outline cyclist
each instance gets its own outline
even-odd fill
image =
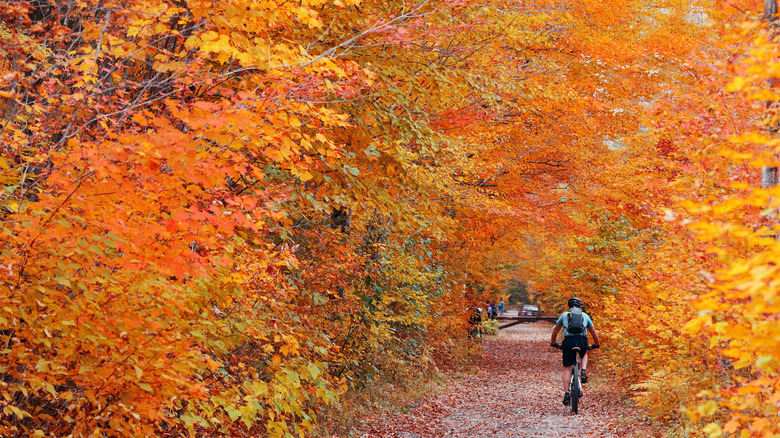
[[[564,338],[562,343],[563,375],[563,385],[565,393],[563,401],[563,405],[569,405],[571,398],[569,384],[571,379],[572,367],[576,362],[576,354],[573,350],[573,347],[579,347],[579,352],[581,359],[581,382],[586,384],[587,380],[586,370],[588,359],[587,352],[588,340],[587,335],[584,330],[579,334],[573,334],[568,331],[571,312],[581,312],[582,302],[579,298],[574,297],[569,299],[567,303],[569,311],[563,313],[558,319],[553,331],[551,338],[551,345],[556,346],[557,337],[562,328],[564,331]],[[594,346],[599,346],[599,338],[591,319],[585,312],[582,312],[582,323],[585,329],[593,336]]]

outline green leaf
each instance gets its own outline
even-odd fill
[[[320,374],[320,371],[318,367],[312,363],[307,364],[307,368],[311,374],[313,380],[316,380]]]
[[[360,172],[359,173],[359,169],[356,168],[351,166],[345,165],[343,167],[344,171],[349,173],[355,176],[358,176]]]
[[[237,409],[231,406],[227,406],[226,405],[225,410],[229,416],[232,421],[235,421],[242,416],[241,412]]]

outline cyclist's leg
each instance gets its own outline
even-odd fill
[[[564,367],[563,374],[563,386],[565,394],[570,392],[569,384],[570,385],[572,374],[572,366],[567,366],[569,367]]]
[[[580,341],[582,350],[580,365],[580,371],[582,383],[586,383],[587,381],[586,372],[588,361],[587,338],[582,337]]]
[[[581,368],[583,371],[587,369],[588,358],[588,354],[587,351],[581,359]]]

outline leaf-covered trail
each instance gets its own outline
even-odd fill
[[[383,415],[367,419],[356,432],[358,436],[366,438],[393,437],[559,437],[579,431],[587,436],[604,437],[646,436],[650,434],[647,425],[631,423],[632,413],[627,404],[621,402],[620,395],[609,387],[598,375],[598,362],[589,365],[589,377],[593,380],[585,386],[585,396],[581,403],[580,414],[574,417],[562,403],[560,352],[549,348],[550,323],[541,323],[523,324],[503,330],[499,334],[484,341],[484,351],[478,374],[450,381],[446,392],[419,403],[406,414]]]

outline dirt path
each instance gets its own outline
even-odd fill
[[[455,380],[448,384],[447,392],[420,403],[406,414],[385,415],[364,421],[356,435],[364,438],[395,437],[411,438],[420,437],[559,437],[580,434],[597,437],[648,436],[646,425],[632,424],[626,419],[631,417],[629,409],[598,375],[598,362],[589,365],[591,381],[585,385],[585,397],[581,400],[580,414],[574,417],[562,403],[560,352],[554,351],[548,346],[551,327],[549,323],[522,324],[501,331],[499,335],[485,340],[483,358],[477,375]]]

